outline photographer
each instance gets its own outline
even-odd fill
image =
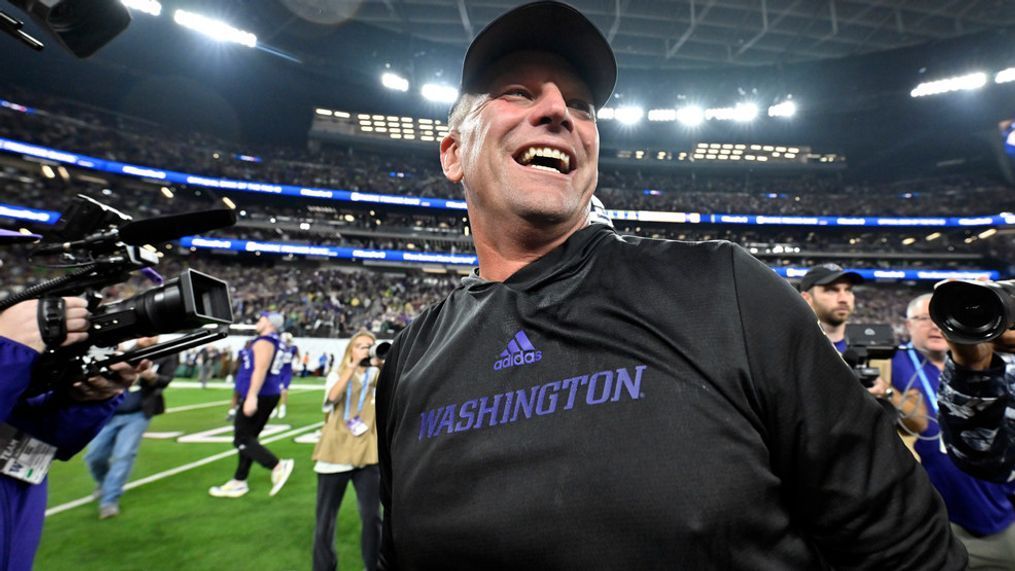
[[[948,341],[950,351],[941,376],[938,394],[942,439],[950,456],[958,467],[976,477],[995,482],[1010,482],[1015,480],[1015,356],[1015,331],[1009,330],[993,342],[977,344],[961,344]]]
[[[27,398],[23,396],[31,381],[32,368],[40,353],[49,346],[66,346],[87,340],[88,313],[84,299],[69,297],[64,299],[64,328],[66,333],[62,340],[51,339],[44,341],[39,322],[39,302],[35,300],[22,302],[0,313],[0,366],[4,372],[0,378],[0,448],[5,453],[25,442],[33,443],[32,450],[24,450],[15,458],[0,457],[0,495],[4,498],[0,509],[0,569],[30,569],[41,533],[47,496],[45,474],[52,458],[67,460],[83,448],[109,419],[121,399],[118,395],[151,365],[146,361],[135,367],[122,363],[113,366],[115,378],[95,377],[76,383],[65,392],[50,391]],[[32,472],[25,472],[19,468],[30,465],[36,469]]]
[[[913,299],[908,306],[906,326],[911,336],[911,346],[898,352],[893,360],[893,381],[899,390],[917,387],[932,409],[930,426],[920,434],[915,447],[931,481],[945,502],[954,533],[966,546],[970,559],[969,569],[1015,569],[1015,507],[1009,497],[1015,489],[1009,484],[993,483],[980,478],[977,470],[966,470],[957,457],[955,461],[947,455],[942,433],[947,437],[949,420],[958,420],[966,431],[970,430],[969,420],[960,412],[958,403],[965,403],[965,411],[980,410],[948,388],[949,383],[985,395],[978,391],[993,373],[997,383],[1004,379],[1004,367],[999,357],[996,369],[976,373],[971,369],[987,369],[992,360],[993,347],[989,345],[951,345],[956,364],[946,360],[949,344],[930,316],[931,293]],[[982,454],[979,444],[983,439],[982,432],[975,435],[976,440],[961,441],[960,449]],[[940,403],[935,397],[939,393],[949,395],[950,401],[943,399]],[[1004,413],[1004,404],[1000,405],[1001,418]]]
[[[340,364],[327,375],[326,394],[324,403],[325,423],[313,454],[318,482],[312,568],[316,571],[334,571],[339,564],[334,545],[337,515],[348,484],[352,482],[357,498],[361,523],[361,553],[366,571],[375,571],[381,532],[377,430],[374,393],[376,389],[380,362],[369,358],[376,340],[374,334],[361,330],[349,340]]]

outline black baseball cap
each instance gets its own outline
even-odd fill
[[[833,263],[827,263],[810,268],[801,280],[800,285],[800,291],[807,291],[816,285],[827,285],[837,281],[844,280],[848,281],[853,284],[859,284],[864,282],[862,276],[856,272],[844,270],[841,266]]]
[[[557,54],[569,63],[591,90],[596,108],[603,107],[612,94],[617,81],[617,66],[615,56],[609,43],[597,27],[579,11],[570,5],[554,1],[539,1],[520,6],[501,15],[484,28],[473,40],[465,56],[460,93],[474,93],[483,87],[480,83],[491,66],[503,57],[518,51],[539,51]]]

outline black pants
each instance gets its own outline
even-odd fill
[[[348,483],[351,479],[355,489],[362,526],[361,543],[361,552],[366,571],[375,571],[376,567],[381,530],[379,492],[380,478],[378,466],[373,465],[351,471],[331,474],[318,474],[318,482],[316,506],[316,525],[314,535],[313,558],[313,571],[335,571],[338,564],[337,556],[334,547],[337,515]]]
[[[239,408],[235,417],[234,432],[234,446],[239,450],[239,459],[234,479],[244,481],[248,478],[251,466],[254,461],[269,469],[274,468],[278,463],[278,458],[269,450],[258,442],[258,437],[279,400],[279,395],[271,396],[258,396],[257,410],[252,417],[245,416],[242,411],[242,398],[239,402]]]

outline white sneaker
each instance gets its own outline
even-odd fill
[[[268,496],[273,496],[277,494],[285,484],[289,478],[294,468],[294,459],[281,459],[273,469],[271,475],[272,487]]]
[[[209,489],[209,494],[214,497],[238,498],[248,493],[249,491],[249,487],[245,481],[231,480],[221,486],[214,486]]]

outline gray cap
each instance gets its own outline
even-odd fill
[[[264,317],[268,319],[269,323],[277,330],[281,330],[284,325],[284,318],[281,313],[268,311],[264,311],[260,313],[260,317]]]

